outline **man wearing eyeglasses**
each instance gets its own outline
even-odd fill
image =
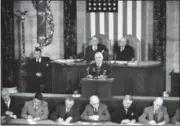
[[[81,115],[81,119],[85,121],[95,121],[93,122],[100,121],[109,121],[110,119],[110,115],[109,113],[106,105],[100,102],[100,98],[99,100],[98,96],[94,95],[90,97],[90,101],[88,105],[87,104],[84,111]]]

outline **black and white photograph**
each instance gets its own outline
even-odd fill
[[[1,59],[0,63],[1,69],[0,75],[1,99],[1,116],[0,125],[48,125],[100,125],[104,126],[111,125],[159,125],[180,126],[180,61],[180,28],[180,0],[1,0],[1,36]]]

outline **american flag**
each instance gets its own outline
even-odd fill
[[[140,40],[141,40],[142,32],[142,26],[141,20],[142,22],[142,1],[118,1],[118,12],[87,12],[87,25],[88,35],[86,36],[90,37],[96,34],[107,34],[110,40],[113,41],[119,39],[128,34],[131,34],[135,36]]]
[[[153,35],[151,35],[153,31],[153,1],[142,1],[136,0],[138,1],[127,0],[129,1],[118,0],[117,3],[117,12],[91,12],[87,10],[87,1],[79,1],[78,4],[78,18],[77,16],[78,23],[78,27],[83,26],[82,21],[83,18],[85,21],[85,28],[79,28],[78,32],[78,36],[82,36],[82,34],[86,34],[86,37],[78,40],[80,40],[78,44],[78,50],[82,50],[80,48],[80,41],[84,40],[86,44],[87,40],[86,38],[90,38],[95,35],[98,34],[105,34],[108,38],[110,41],[111,50],[113,48],[112,47],[116,41],[129,34],[132,35],[137,38],[140,42],[143,41],[147,41],[146,43],[140,52],[144,52],[144,54],[140,54],[146,59],[148,59],[148,51],[149,47],[148,42],[150,43],[153,41],[151,37]],[[83,15],[82,9],[82,5],[86,6],[85,7],[85,20],[82,15]],[[81,23],[78,22],[80,21]]]

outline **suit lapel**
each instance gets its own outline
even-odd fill
[[[66,108],[65,105],[64,105],[61,110],[62,112],[61,113],[62,115],[61,116],[65,117],[66,112]]]
[[[33,112],[31,113],[36,113],[34,106],[34,104],[32,100],[30,103],[30,107],[29,105],[31,111]]]
[[[9,110],[12,110],[13,104],[13,100],[11,99],[9,106]]]
[[[154,111],[153,107],[154,106],[150,107],[149,114],[149,120],[153,120]]]
[[[158,115],[157,120],[160,121],[163,114],[162,109],[162,108],[158,111]]]

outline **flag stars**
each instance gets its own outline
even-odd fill
[[[87,0],[87,11],[90,12],[117,12],[118,8],[116,7],[118,7],[117,3],[118,5],[118,0]]]

